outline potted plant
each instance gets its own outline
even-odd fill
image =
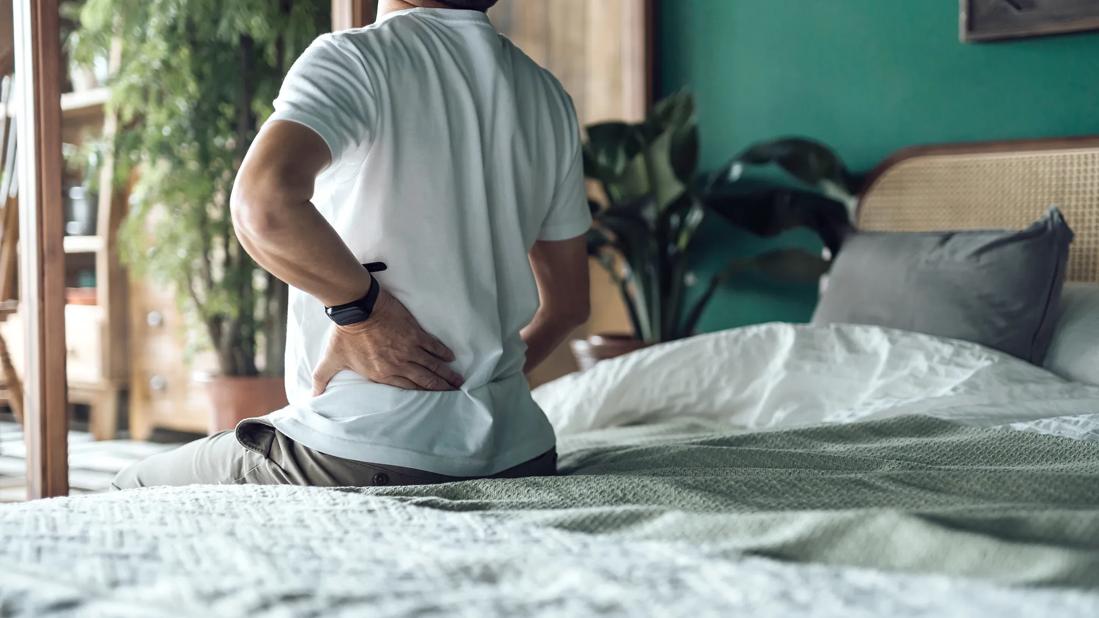
[[[259,268],[236,240],[230,218],[229,196],[236,172],[261,123],[272,112],[271,103],[290,64],[319,33],[329,30],[329,5],[308,0],[237,0],[229,3],[200,0],[87,0],[79,11],[80,27],[73,47],[76,58],[87,63],[115,45],[120,58],[110,81],[110,105],[120,124],[113,143],[118,181],[135,177],[130,210],[120,232],[122,258],[135,273],[174,287],[188,322],[200,326],[217,359],[219,371],[208,383],[216,429],[232,428],[239,419],[266,413],[287,403],[282,383],[287,286]]]
[[[589,126],[583,151],[585,175],[595,183],[591,202],[594,224],[588,235],[588,251],[602,265],[620,291],[634,332],[627,334],[597,334],[571,344],[582,370],[603,359],[649,345],[692,335],[708,302],[723,283],[745,271],[758,270],[769,276],[792,281],[817,281],[828,268],[828,258],[799,249],[778,249],[731,261],[691,300],[687,292],[693,278],[688,261],[696,234],[708,217],[718,216],[759,236],[772,236],[800,225],[816,231],[831,254],[836,251],[849,225],[854,180],[838,157],[825,146],[807,139],[789,138],[753,145],[710,176],[698,174],[699,140],[692,96],[682,92],[657,103],[643,123],[605,122]]]

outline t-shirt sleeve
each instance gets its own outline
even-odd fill
[[[591,226],[592,220],[587,197],[579,139],[577,140],[571,160],[555,190],[551,205],[543,222],[539,236],[539,240],[553,241],[570,239],[586,233]]]
[[[303,125],[317,133],[329,147],[333,164],[370,143],[374,125],[374,99],[371,84],[362,59],[358,59],[330,33],[316,39],[293,64],[284,79],[278,95],[273,104],[274,111],[267,121],[279,120],[290,121]]]

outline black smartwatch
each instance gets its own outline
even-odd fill
[[[365,295],[359,299],[348,303],[325,308],[326,315],[334,322],[339,325],[344,326],[359,323],[367,320],[371,316],[375,303],[380,292],[380,287],[376,278],[372,278],[370,287]],[[383,271],[388,268],[383,262],[373,262],[362,265],[371,273]]]

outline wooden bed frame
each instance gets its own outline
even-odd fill
[[[1070,253],[1066,281],[1099,282],[1099,136],[1074,138],[1008,141],[926,146],[904,149],[891,156],[871,174],[859,202],[856,218],[858,229],[876,231],[926,231],[960,229],[1022,229],[1033,223],[1051,204],[1059,207],[1075,234]]]

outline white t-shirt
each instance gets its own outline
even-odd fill
[[[312,397],[311,377],[333,327],[318,299],[291,288],[286,356],[288,407],[269,415],[278,430],[306,446],[334,456],[458,476],[491,475],[547,452],[556,443],[552,428],[531,397],[524,374],[525,346],[519,335],[538,307],[537,290],[527,255],[535,240],[562,240],[582,235],[591,224],[584,186],[579,131],[571,101],[558,82],[494,29],[485,14],[474,11],[417,8],[391,13],[372,26],[320,36],[289,69],[269,119],[297,122],[313,130],[329,145],[333,162],[317,179],[313,202],[361,262],[384,261],[389,270],[375,274],[380,284],[403,303],[423,327],[455,352],[453,367],[466,381],[460,391],[436,392],[404,390],[372,382],[350,371],[340,372],[321,396]]]

